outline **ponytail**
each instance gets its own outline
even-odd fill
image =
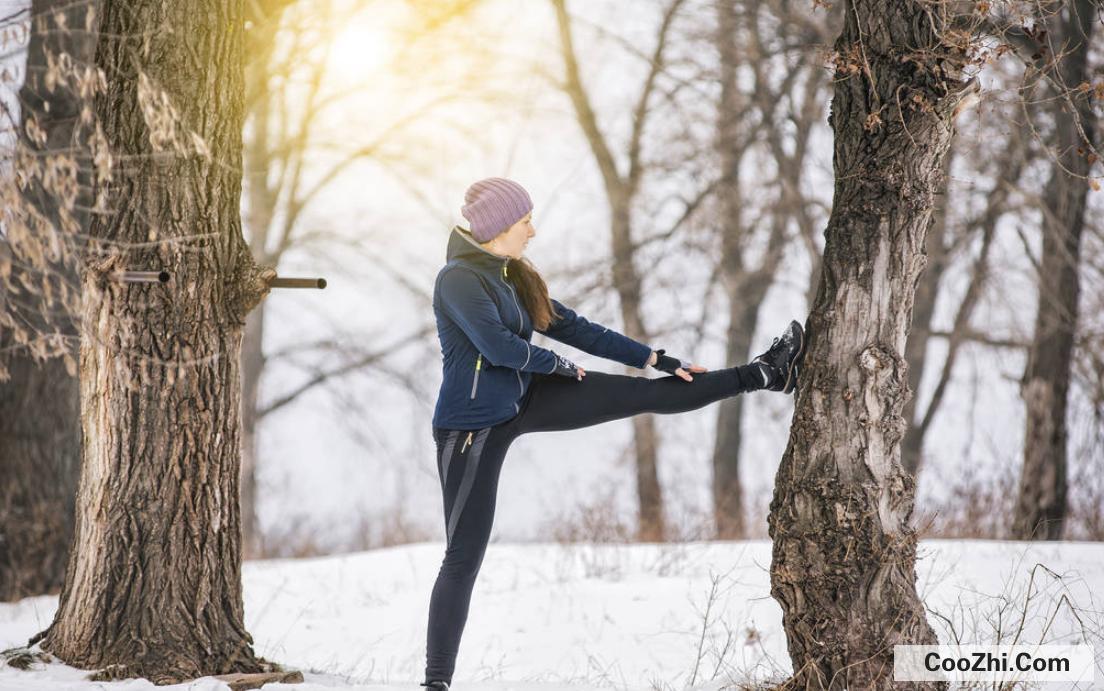
[[[534,328],[539,331],[546,330],[553,320],[559,318],[550,299],[546,283],[531,262],[527,258],[509,259],[507,271],[509,279],[517,291],[534,324]]]

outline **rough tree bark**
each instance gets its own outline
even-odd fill
[[[84,444],[75,541],[57,614],[41,645],[67,663],[86,668],[106,668],[104,676],[144,676],[160,684],[209,674],[260,671],[243,619],[239,498],[240,444],[240,347],[245,316],[267,292],[267,274],[254,265],[241,234],[240,216],[242,115],[242,3],[208,0],[181,3],[145,2],[104,2],[97,62],[106,74],[106,92],[97,99],[97,111],[116,162],[106,213],[94,215],[89,234],[105,251],[89,259],[82,277],[84,292],[80,372],[81,416]],[[168,285],[124,284],[110,280],[107,273],[124,268],[132,270],[165,269],[172,273]]]
[[[0,384],[0,504],[0,601],[57,591],[61,587],[71,537],[80,457],[78,380],[59,357],[39,362],[29,353],[11,343],[0,328],[0,353],[6,353],[5,366],[12,378]],[[83,101],[69,74],[60,75],[48,67],[66,53],[75,64],[91,62],[95,48],[94,34],[79,30],[96,17],[96,2],[74,4],[68,0],[34,0],[31,4],[31,28],[25,81],[19,93],[21,121],[33,120],[46,136],[44,145],[29,138],[26,126],[19,128],[19,145],[42,166],[22,168],[30,180],[21,190],[22,201],[58,230],[68,226],[60,221],[63,215],[79,228],[86,228],[87,214],[80,209],[91,205],[88,193],[78,189],[71,205],[64,201],[57,181],[45,183],[30,171],[36,168],[44,172],[51,161],[75,160],[74,177],[84,186],[89,182],[84,160],[73,158],[73,151],[83,151],[86,132],[78,122]],[[24,292],[17,303],[4,308],[19,309],[23,323],[38,324],[45,331],[58,330],[71,340],[77,337],[71,317],[63,317],[60,324],[48,324],[42,314],[58,310],[41,296]],[[73,284],[77,281],[71,256],[63,256],[51,264],[49,275],[28,277],[28,286],[45,281]],[[59,29],[56,17],[61,15],[68,30]]]
[[[834,132],[835,199],[828,223],[821,277],[807,328],[809,338],[789,442],[778,471],[768,526],[774,543],[771,572],[772,594],[780,605],[794,672],[791,687],[817,689],[892,689],[892,645],[936,642],[915,589],[916,536],[910,525],[915,483],[900,463],[900,443],[906,427],[901,411],[909,394],[907,367],[903,354],[936,194],[942,189],[942,162],[952,138],[954,112],[967,90],[961,75],[965,47],[947,41],[945,5],[913,0],[845,0],[843,29],[835,45],[837,66],[830,123]]]
[[[1080,290],[1079,279],[1080,248],[1089,188],[1088,176],[1096,122],[1090,90],[1077,90],[1080,85],[1089,83],[1093,73],[1088,62],[1092,33],[1097,22],[1098,3],[1091,0],[1064,3],[1057,22],[1062,27],[1053,43],[1064,48],[1055,70],[1063,87],[1070,89],[1069,100],[1062,94],[1055,99],[1054,120],[1057,144],[1056,159],[1043,199],[1043,241],[1038,282],[1038,304],[1035,327],[1020,391],[1026,408],[1024,458],[1012,529],[1015,538],[1061,540],[1067,505],[1067,425],[1068,395]]]

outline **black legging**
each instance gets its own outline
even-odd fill
[[[431,596],[427,642],[426,681],[441,680],[451,683],[459,644],[467,618],[472,591],[490,538],[500,471],[509,445],[523,433],[576,429],[644,413],[672,414],[693,410],[734,395],[763,387],[760,371],[754,364],[692,375],[695,379],[689,383],[673,375],[656,379],[589,371],[582,380],[552,375],[535,375],[517,416],[499,425],[471,432],[434,428],[438,469],[443,491],[447,547]]]

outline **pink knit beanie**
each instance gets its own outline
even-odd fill
[[[519,184],[506,178],[492,177],[474,182],[466,191],[461,214],[469,221],[472,235],[478,242],[487,242],[507,229],[520,220],[534,208],[528,192]]]

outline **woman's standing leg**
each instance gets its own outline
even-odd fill
[[[590,426],[643,413],[673,414],[693,410],[738,394],[762,389],[766,383],[761,370],[756,364],[694,374],[690,383],[674,375],[654,379],[589,371],[581,381],[566,377],[550,375],[534,375],[530,395],[517,420],[518,433],[567,430]]]
[[[427,634],[427,660],[425,681],[444,681],[451,684],[461,637],[467,619],[472,592],[491,535],[498,482],[503,461],[510,442],[517,436],[509,422],[498,426],[475,431],[433,430],[437,448],[438,469],[443,492],[447,548],[431,596]]]

